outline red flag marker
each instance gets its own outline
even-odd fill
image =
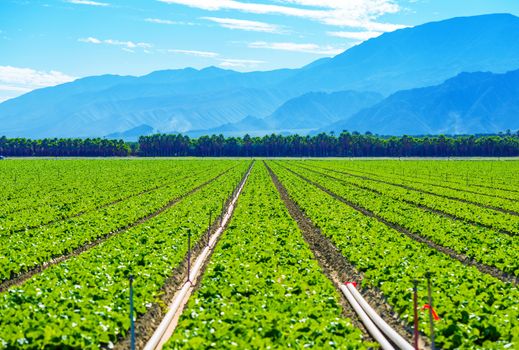
[[[434,309],[435,308],[432,308],[429,304],[425,304],[422,308],[422,310],[424,310],[431,309],[432,311],[433,317],[435,321],[439,321],[440,319],[440,318]]]

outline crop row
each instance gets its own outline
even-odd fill
[[[154,190],[170,183],[171,178],[178,179],[181,174],[188,175],[192,169],[208,170],[210,163],[194,162],[195,161],[181,163],[177,161],[172,163],[167,167],[161,164],[157,165],[153,162],[136,164],[130,167],[122,167],[122,170],[114,169],[112,162],[102,162],[98,173],[88,179],[90,172],[83,169],[79,176],[64,180],[51,177],[48,172],[43,171],[41,175],[44,180],[32,183],[30,188],[24,188],[20,194],[11,194],[5,201],[6,205],[0,213],[0,232],[9,232],[37,226],[86,212],[135,195],[142,192]],[[56,188],[63,187],[58,191],[54,190],[50,191],[40,188],[44,184]],[[77,173],[64,166],[64,171],[68,175]]]
[[[152,173],[140,162],[116,161],[80,160],[18,160],[1,164],[3,172],[1,177],[6,186],[0,189],[0,198],[8,201],[9,206],[13,206],[17,210],[21,210],[26,199],[33,197],[37,199],[48,200],[57,195],[83,188],[94,188],[103,184],[110,186],[117,185],[123,185],[125,180],[132,178],[132,173],[141,177],[149,177]]]
[[[176,198],[180,197],[194,188],[222,173],[236,162],[229,161],[214,164],[211,170],[183,180],[172,178],[170,185],[158,191],[141,195],[99,210],[90,212],[84,215],[36,229],[14,233],[0,236],[0,280],[7,280],[20,273],[47,262],[56,257],[70,252],[101,237],[127,228],[142,219],[158,211]]]
[[[381,195],[352,185],[347,181],[326,177],[301,168],[296,168],[297,172],[312,180],[354,204],[370,211],[389,222],[400,226],[420,236],[425,237],[445,247],[450,248],[459,253],[487,265],[494,266],[507,273],[519,276],[519,236],[512,237],[483,227],[479,227],[426,211],[388,195]]]
[[[229,227],[221,238],[207,268],[199,288],[191,298],[182,315],[175,333],[166,348],[174,349],[225,348],[266,348],[365,348],[370,343],[363,343],[360,331],[352,326],[349,320],[342,316],[338,294],[330,280],[326,278],[280,198],[264,165],[256,164],[245,187]]]
[[[330,170],[316,169],[312,170],[351,184],[354,186],[373,191],[397,200],[401,199],[408,203],[427,208],[464,220],[500,231],[515,234],[519,233],[519,216],[517,216],[459,201],[425,193],[419,191],[383,183],[338,174]]]
[[[387,301],[408,325],[412,325],[413,319],[412,286],[415,279],[422,280],[426,272],[431,272],[433,277],[433,296],[434,304],[441,320],[435,323],[438,345],[445,349],[472,349],[477,348],[494,349],[519,348],[519,310],[517,303],[519,292],[515,285],[503,282],[449,257],[424,244],[419,243],[373,218],[366,216],[298,177],[279,165],[272,162],[272,167],[292,197],[305,213],[321,230],[324,235],[330,238],[346,258],[365,274],[363,285],[381,289]],[[420,312],[419,328],[424,334],[429,334],[427,313]],[[427,303],[425,283],[420,283],[419,288],[419,305]]]
[[[488,191],[492,193],[485,194],[467,190],[460,186],[456,187],[448,187],[441,185],[416,180],[399,176],[392,176],[384,172],[376,173],[363,173],[353,170],[347,168],[345,162],[314,162],[310,163],[304,163],[323,169],[327,169],[339,174],[347,175],[369,181],[378,182],[384,182],[390,185],[398,186],[434,195],[450,198],[456,200],[469,202],[516,212],[519,212],[519,196],[516,198],[496,197],[495,191]]]
[[[247,162],[241,162],[238,166],[199,191],[185,198],[174,206],[146,222],[118,235],[114,236],[97,246],[56,266],[51,267],[20,285],[0,294],[0,348],[68,348],[97,349],[101,347],[109,347],[126,335],[130,327],[128,291],[128,274],[135,276],[135,307],[139,318],[155,303],[160,303],[161,290],[175,268],[185,259],[187,252],[187,233],[191,232],[193,245],[206,231],[209,212],[219,212],[222,208],[222,200],[238,183],[247,167]]]
[[[348,168],[365,172],[391,174],[404,178],[415,180],[431,181],[439,184],[448,184],[455,187],[465,186],[467,188],[478,191],[483,191],[487,193],[494,191],[508,195],[512,195],[517,196],[519,192],[517,189],[519,182],[516,175],[519,170],[518,163],[511,161],[483,161],[479,160],[475,161],[459,161],[454,160],[444,161],[435,160],[431,161],[422,160],[412,161],[407,160],[403,161],[397,160],[378,160],[370,161],[348,162]]]

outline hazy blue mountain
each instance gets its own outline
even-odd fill
[[[203,70],[187,69],[155,72],[142,77],[99,76],[80,79],[70,83],[38,90],[0,104],[0,134],[9,136],[42,137],[62,137],[73,136],[80,137],[103,136],[132,129],[141,125],[148,125],[159,131],[183,131],[215,127],[226,123],[239,121],[247,114],[269,115],[280,105],[296,94],[289,91],[279,89],[274,86],[292,74],[292,70],[282,70],[267,72],[240,73],[211,67]]]
[[[354,47],[328,61],[300,72],[283,83],[288,86],[296,86],[302,91],[315,91],[319,90],[332,91],[346,90],[373,91],[388,94],[405,89],[429,86],[440,83],[462,72],[491,71],[497,73],[502,73],[519,68],[519,18],[508,14],[495,14],[478,16],[455,18],[443,21],[430,23],[385,34]]]
[[[143,125],[138,126],[122,132],[113,133],[105,136],[105,138],[110,139],[122,139],[128,141],[137,141],[140,136],[146,136],[151,135],[155,133],[155,129],[148,125],[143,124]]]
[[[228,123],[212,129],[196,130],[185,132],[186,135],[196,138],[205,135],[217,135],[221,134],[227,136],[241,136],[248,134],[251,136],[260,136],[274,132],[270,127],[265,121],[264,119],[252,116],[248,116],[237,122],[233,123]]]
[[[265,119],[266,123],[273,129],[317,129],[339,120],[344,119],[365,108],[370,107],[382,100],[382,95],[375,93],[367,92],[345,91],[331,93],[317,92],[311,92],[290,100],[285,103],[270,116]]]
[[[348,119],[336,123],[321,130],[340,132],[344,130],[364,132],[369,131],[380,134],[389,135],[397,135],[408,134],[412,135],[431,134],[456,134],[495,133],[504,131],[508,129],[519,130],[519,70],[503,74],[483,73],[463,73],[436,86],[409,90],[398,92],[372,107],[361,111]]]
[[[311,98],[287,101],[310,92],[373,91],[387,95],[400,90],[435,85],[462,72],[487,71],[499,73],[519,68],[519,18],[503,14],[452,19],[387,33],[356,46],[333,58],[323,58],[297,70],[284,69],[266,72],[243,73],[211,67],[202,70],[188,69],[159,71],[140,77],[126,77],[109,75],[85,78],[54,87],[37,90],[0,104],[0,135],[31,137],[90,137],[121,133],[145,125],[162,132],[186,132],[196,130],[210,130],[235,123],[250,115],[265,118],[277,128],[291,128],[304,126],[306,131],[321,127],[323,122],[333,122],[336,117],[344,118],[349,112],[331,103],[313,102]],[[286,102],[283,109],[276,110]]]
[[[372,106],[382,100],[382,96],[376,93],[368,92],[343,91],[334,93],[312,92],[289,100],[282,105],[272,114],[265,119],[249,116],[235,123],[230,123],[211,129],[191,131],[185,134],[194,137],[209,134],[222,134],[228,136],[235,136],[247,133],[254,136],[259,136],[276,132],[306,134],[329,124],[350,116],[365,108]]]
[[[332,57],[326,57],[319,59],[310,63],[305,66],[304,66],[299,70],[305,70],[312,69],[316,67],[320,66],[332,60]]]

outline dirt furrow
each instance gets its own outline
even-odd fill
[[[25,211],[30,210],[42,205],[42,203],[39,203],[39,204],[15,209],[9,212],[2,213],[5,215],[9,215],[22,212]],[[56,195],[67,190],[67,188],[63,188],[58,190],[54,189],[46,191],[46,195],[45,200],[46,201]],[[109,189],[112,190],[117,190],[122,187],[123,187],[123,185],[119,185],[114,188]],[[17,196],[17,198],[24,198],[29,196],[33,196],[35,194],[31,193],[33,194],[22,196]]]
[[[427,182],[422,178],[413,177],[408,175],[402,176],[403,180],[404,177],[411,178],[409,181],[413,183],[436,187],[447,189],[478,195],[494,198],[497,198],[513,202],[515,200],[510,198],[498,195],[479,192],[471,190],[465,189],[449,186],[442,184]],[[379,174],[371,172],[368,172],[364,170],[359,170],[355,169],[354,171],[358,173],[370,175],[375,176],[384,176]],[[312,164],[313,167],[319,168],[324,170],[328,170],[339,173],[346,173],[342,171],[328,168],[324,167],[320,167]],[[507,191],[506,189],[502,191]]]
[[[418,189],[411,186],[400,184],[395,183],[379,179],[376,179],[362,175],[358,175],[342,171],[334,170],[325,168],[327,170],[339,173],[353,177],[359,178],[364,180],[376,182],[398,187],[430,195],[452,200],[458,201],[463,203],[475,205],[480,207],[505,213],[516,216],[519,216],[518,212],[511,210],[488,205],[477,202],[455,197],[428,191]]]
[[[108,207],[122,202],[129,199],[150,193],[165,187],[169,186],[170,183],[158,186],[136,193],[127,196],[116,200],[75,214],[65,217],[54,220],[37,225],[29,226],[22,229],[13,230],[6,233],[18,233],[26,231],[46,227],[58,223],[67,221],[76,218],[80,217],[88,213],[103,209]],[[182,181],[197,175],[200,173],[192,174],[193,175],[185,176],[177,181]]]

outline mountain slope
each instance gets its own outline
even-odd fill
[[[382,96],[376,93],[349,91],[342,91],[328,94],[321,92],[311,92],[290,100],[285,103],[280,107],[270,116],[265,119],[266,123],[273,129],[316,129],[342,119],[346,118],[363,109],[369,107],[382,100]]]
[[[323,107],[323,103],[292,101],[276,114],[271,116],[282,105],[291,99],[310,92],[373,91],[387,95],[402,90],[438,84],[462,72],[487,71],[499,73],[519,68],[519,18],[504,13],[446,20],[387,33],[356,46],[333,58],[320,59],[298,70],[283,69],[274,71],[243,73],[211,67],[201,70],[187,69],[159,71],[140,77],[103,76],[86,78],[54,87],[37,90],[0,104],[0,134],[12,137],[84,137],[103,136],[134,129],[144,125],[161,132],[203,130],[211,130],[223,125],[236,123],[251,114],[261,119],[271,115],[266,122],[273,125],[274,131],[287,129],[312,130],[352,112],[340,106]]]
[[[206,135],[224,135],[227,137],[234,137],[241,136],[248,134],[251,136],[261,136],[275,132],[267,124],[264,119],[259,118],[252,116],[248,116],[237,122],[225,124],[215,128],[202,130],[194,130],[183,133],[190,137],[195,138]]]
[[[245,74],[211,67],[200,71],[191,69],[160,71],[141,77],[100,76],[80,79],[71,83],[38,90],[0,104],[0,134],[10,136],[24,136],[33,138],[74,136],[79,137],[102,136],[128,130],[143,125],[148,125],[157,130],[166,131],[182,131],[212,127],[242,119],[246,115],[254,113],[268,115],[289,98],[295,95],[289,91],[277,89],[272,86],[293,73],[290,69],[267,72],[255,72]]]
[[[275,133],[296,133],[305,134],[339,120],[348,117],[365,108],[369,107],[382,100],[382,96],[376,93],[366,92],[344,91],[335,93],[311,92],[289,100],[282,105],[271,115],[263,119],[249,116],[235,123],[230,123],[211,129],[190,131],[185,134],[194,137],[209,134],[222,134],[228,136],[237,136],[247,133],[254,136]]]
[[[519,41],[516,36],[519,31],[519,18],[508,14],[495,14],[478,16],[455,18],[439,22],[429,23],[384,34],[354,47],[324,63],[307,69],[288,79],[284,84],[297,86],[301,90],[322,90],[333,91],[346,90],[373,91],[388,94],[405,89],[434,85],[463,72],[489,71],[501,73],[519,68]]]
[[[321,130],[340,132],[344,130],[364,132],[369,131],[380,134],[389,135],[397,135],[408,134],[412,135],[431,134],[460,134],[493,133],[501,132],[507,129],[519,130],[519,70],[503,74],[481,73],[463,73],[436,86],[398,92],[373,107],[363,110],[346,120],[340,121]]]

